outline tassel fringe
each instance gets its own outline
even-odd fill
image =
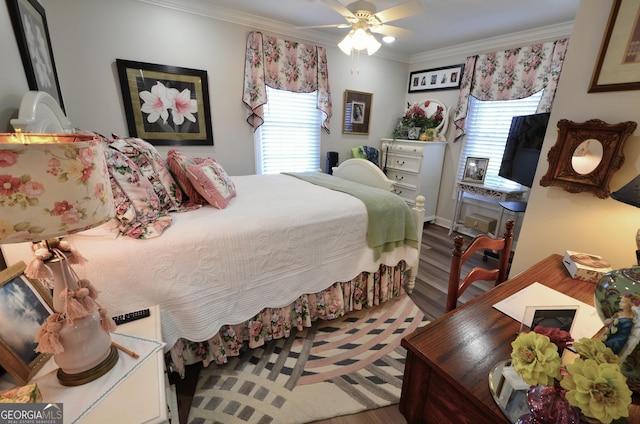
[[[35,349],[36,352],[58,354],[64,352],[64,348],[60,342],[59,336],[59,332],[62,327],[64,319],[61,314],[55,313],[48,317],[36,334],[35,341],[39,344]]]
[[[58,354],[64,352],[64,348],[60,342],[59,332],[65,323],[72,325],[74,320],[86,317],[97,310],[100,315],[102,329],[108,333],[115,331],[117,327],[115,323],[104,308],[97,302],[98,290],[86,279],[79,279],[70,264],[84,264],[88,261],[77,251],[72,248],[69,243],[63,240],[59,243],[58,247],[50,250],[41,243],[33,243],[32,248],[34,256],[26,268],[25,275],[30,278],[39,279],[51,288],[53,284],[53,270],[45,263],[55,255],[59,259],[60,266],[67,267],[67,272],[61,272],[64,282],[65,290],[56,294],[62,300],[64,305],[62,311],[58,311],[47,318],[36,334],[35,340],[38,344],[35,350],[37,352]],[[69,289],[68,275],[76,283],[78,288],[74,290]],[[72,255],[67,255],[63,252],[68,252]]]

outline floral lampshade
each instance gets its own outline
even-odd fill
[[[91,136],[68,134],[17,134],[0,134],[0,244],[43,240],[78,232],[100,225],[113,217],[114,208],[106,162],[101,141]]]

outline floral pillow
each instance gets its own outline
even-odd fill
[[[211,205],[219,209],[224,209],[228,204],[232,198],[236,196],[236,190],[235,185],[221,165],[214,159],[206,159],[201,163],[187,166],[187,175],[192,185],[207,201]]]
[[[188,199],[186,202],[190,204],[198,204],[200,205],[207,204],[207,202],[192,185],[187,174],[187,166],[202,163],[205,159],[192,157],[181,152],[176,149],[172,149],[168,151],[166,162],[177,183]]]
[[[165,228],[171,224],[172,220],[167,211],[159,207],[160,201],[151,183],[140,171],[136,164],[126,155],[105,145],[105,155],[110,175],[115,207],[115,217],[120,222],[119,229],[120,233],[129,237],[145,239],[159,236]]]
[[[171,211],[178,211],[182,210],[182,191],[174,179],[166,164],[155,147],[146,141],[139,138],[132,137],[128,138],[120,138],[118,137],[112,140],[108,140],[109,146],[119,151],[129,157],[137,166],[142,175],[148,179],[157,195],[160,202],[159,207],[164,210]]]

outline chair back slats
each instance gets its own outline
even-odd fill
[[[493,238],[487,235],[480,235],[474,238],[467,248],[463,250],[464,239],[461,235],[454,238],[454,245],[451,262],[446,306],[444,311],[448,312],[456,308],[458,299],[464,292],[464,291],[476,281],[494,281],[497,286],[507,279],[511,249],[513,238],[514,221],[506,221],[505,231],[502,237],[498,238]],[[491,250],[499,252],[498,268],[489,270],[481,267],[475,267],[461,280],[462,265],[478,250]]]

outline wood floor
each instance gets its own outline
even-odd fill
[[[453,238],[457,233],[448,236],[448,229],[432,224],[425,224],[420,259],[419,272],[414,291],[410,296],[428,319],[433,320],[444,314],[451,252],[453,245]],[[400,413],[396,404],[387,407],[352,415],[344,416],[315,422],[317,424],[405,424],[406,420]],[[193,380],[197,381],[197,368],[191,370],[187,377],[187,381],[180,382],[177,386],[180,424],[186,424],[191,401],[195,387]],[[482,254],[478,253],[467,262],[463,275],[474,266],[482,266],[492,268],[497,267],[497,260],[489,256],[484,263]],[[465,302],[469,299],[491,288],[491,284],[481,282],[471,287],[461,297],[460,301]],[[470,238],[466,237],[465,247]]]

